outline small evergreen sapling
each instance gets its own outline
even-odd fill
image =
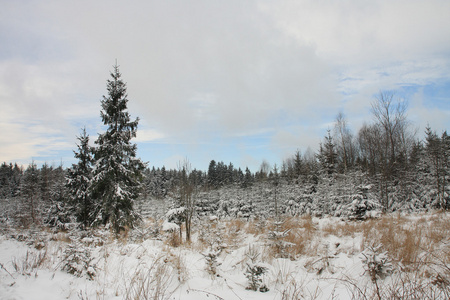
[[[246,265],[246,270],[245,275],[248,281],[248,285],[245,289],[256,291],[259,289],[261,292],[265,292],[269,291],[268,287],[264,284],[262,278],[264,274],[268,271],[268,268],[258,261],[260,254],[254,247],[250,247],[248,252],[246,255],[250,261]]]
[[[62,269],[65,271],[78,277],[81,277],[85,275],[91,280],[95,277],[96,273],[96,269],[95,264],[92,263],[91,253],[90,249],[79,242],[74,242],[67,247],[64,252],[64,263]]]
[[[219,227],[218,228],[217,216],[210,216],[205,230],[201,231],[199,238],[202,242],[208,245],[208,250],[201,254],[205,257],[206,263],[206,269],[209,274],[214,277],[219,276],[217,273],[217,268],[222,264],[218,262],[218,258],[223,249],[227,246],[222,243],[223,236]]]
[[[201,253],[205,257],[206,263],[206,270],[212,277],[219,276],[217,273],[217,268],[222,264],[220,263],[219,263],[217,259],[221,252],[221,249],[216,250],[210,249],[205,253]]]
[[[289,258],[289,254],[288,249],[293,246],[295,245],[295,244],[288,242],[284,240],[288,235],[290,231],[290,229],[289,229],[282,231],[281,227],[284,222],[280,221],[274,221],[275,229],[271,231],[269,231],[269,235],[270,245],[274,251],[274,252],[277,257],[284,258]]]
[[[381,244],[375,247],[369,247],[362,252],[362,260],[365,271],[370,277],[373,283],[377,283],[377,280],[382,279],[388,275],[392,273],[393,269],[392,263],[390,261],[387,255],[387,251],[382,252],[381,248],[382,246]]]

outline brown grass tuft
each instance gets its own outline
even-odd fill
[[[165,244],[174,248],[176,248],[180,246],[182,242],[179,231],[177,229],[176,231],[170,232],[168,234],[166,239],[164,240]]]

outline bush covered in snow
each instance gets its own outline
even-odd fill
[[[372,281],[375,282],[380,279],[384,279],[387,276],[392,273],[393,269],[392,263],[390,261],[386,251],[382,251],[382,245],[379,245],[375,247],[369,247],[361,253],[362,257],[363,266],[365,270],[365,273],[367,273]]]
[[[64,251],[64,257],[63,261],[62,270],[79,277],[86,275],[91,280],[95,277],[96,273],[96,267],[91,256],[91,250],[80,242],[75,241],[67,246],[67,247]]]

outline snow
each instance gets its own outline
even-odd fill
[[[174,223],[165,221],[162,226],[162,230],[168,232],[178,231],[180,227],[178,227],[180,226]]]
[[[217,244],[227,242],[228,247],[218,250],[201,244],[198,238],[198,232],[212,226],[223,225],[224,231],[228,228],[224,221],[216,218],[209,218],[197,227],[191,244],[174,248],[167,246],[163,236],[158,239],[133,240],[120,237],[116,239],[106,231],[96,231],[87,236],[77,233],[21,232],[10,229],[1,231],[0,238],[0,299],[125,299],[134,295],[143,287],[153,296],[157,292],[151,289],[159,284],[161,295],[158,299],[177,299],[190,300],[213,299],[282,299],[283,295],[298,296],[305,299],[351,299],[354,291],[352,285],[371,286],[368,266],[379,265],[386,278],[378,278],[384,282],[389,283],[391,265],[385,251],[377,252],[378,248],[362,249],[363,239],[362,233],[344,234],[333,233],[326,228],[349,225],[347,221],[332,217],[310,219],[315,233],[309,242],[311,251],[294,259],[274,257],[269,248],[269,230],[261,234],[248,233],[242,228],[236,231],[240,235],[235,240],[223,237]],[[80,277],[63,271],[65,252],[71,245],[78,245],[77,251],[89,253],[89,261]],[[266,292],[247,290],[246,267],[258,265],[267,269],[260,281],[270,289]],[[217,275],[208,272],[205,254],[212,253],[218,258],[214,265]],[[431,224],[428,215],[408,217],[411,224],[420,221],[424,224]],[[31,262],[40,255],[45,255],[43,262],[34,268]],[[159,226],[164,230],[179,227],[175,224],[166,222]],[[40,242],[46,246],[38,250]],[[441,218],[448,218],[449,214],[443,214]],[[92,280],[87,274],[94,274]]]

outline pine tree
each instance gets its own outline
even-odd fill
[[[0,199],[8,199],[11,195],[11,184],[10,184],[12,176],[12,164],[7,165],[4,161],[0,168]]]
[[[24,173],[22,183],[21,181],[20,193],[25,204],[24,211],[28,212],[31,219],[32,223],[36,223],[40,221],[39,209],[40,203],[40,177],[39,170],[33,161],[27,168]]]
[[[100,210],[96,221],[106,224],[110,223],[117,234],[123,227],[132,227],[139,218],[133,209],[133,202],[138,197],[141,186],[142,173],[146,165],[136,156],[137,146],[129,141],[136,135],[139,118],[133,121],[130,120],[130,115],[127,109],[127,101],[126,84],[122,81],[118,66],[115,64],[111,77],[107,82],[108,97],[104,96],[101,102],[102,108],[101,115],[103,123],[108,127],[105,133],[100,134],[96,142],[98,146],[95,151],[95,163],[92,187],[93,196],[96,201],[100,201]]]
[[[278,221],[279,214],[278,203],[279,198],[278,193],[278,192],[280,181],[278,169],[276,163],[273,168],[271,180],[274,188],[273,189],[274,200],[275,210],[275,216]]]
[[[67,192],[66,181],[65,179],[67,174],[65,169],[63,167],[62,161],[61,163],[58,167],[53,169],[50,190],[50,200],[53,202],[57,202],[62,203],[66,202],[68,194]]]
[[[296,179],[298,179],[302,173],[303,164],[300,151],[298,150],[297,150],[294,156],[293,163],[294,161],[294,175]]]
[[[72,216],[73,218],[73,211],[68,200],[68,191],[65,178],[67,173],[63,166],[62,161],[60,166],[56,168],[51,168],[50,179],[48,191],[49,191],[49,196],[48,200],[44,198],[42,200],[44,204],[48,204],[47,212],[44,221],[48,225],[59,228],[67,228],[67,224],[73,223]],[[43,169],[41,169],[41,178],[42,174]],[[45,182],[44,179],[40,181]]]
[[[71,203],[74,207],[74,212],[78,222],[82,223],[85,228],[91,225],[94,220],[96,208],[89,191],[92,177],[92,166],[93,160],[92,153],[93,149],[89,145],[89,137],[86,132],[85,128],[83,128],[82,132],[78,139],[80,143],[78,146],[78,152],[74,152],[75,159],[78,159],[78,163],[73,165],[68,171],[68,175],[66,178],[67,185],[70,195]]]
[[[450,209],[450,137],[447,132],[446,130],[442,135],[443,160],[443,201],[442,206],[446,209]]]
[[[443,133],[441,138],[434,132],[432,131],[430,127],[426,127],[426,143],[425,145],[427,162],[430,169],[430,173],[434,183],[434,189],[436,196],[436,198],[434,202],[434,206],[441,208],[447,208],[447,199],[446,187],[447,183],[446,176],[448,172],[448,150],[449,146],[448,137],[446,132]]]
[[[40,186],[42,199],[44,203],[48,203],[50,200],[50,193],[51,187],[50,187],[52,180],[52,176],[53,168],[50,166],[45,162],[42,166],[40,172]]]
[[[250,187],[253,183],[253,177],[251,172],[247,166],[246,168],[244,178],[241,186],[244,188]]]
[[[207,177],[208,175],[208,182],[209,186],[213,188],[217,188],[218,185],[217,180],[217,165],[215,160],[211,160],[208,168],[208,172]]]
[[[17,197],[20,192],[20,188],[21,182],[23,175],[23,169],[16,164],[18,163],[15,163],[13,168],[11,163],[12,175],[10,182],[10,189],[11,197]]]
[[[327,135],[323,144],[320,144],[320,148],[319,152],[317,156],[318,159],[322,169],[325,174],[329,175],[334,174],[336,170],[337,156],[334,142],[331,135],[329,130],[328,129]]]

